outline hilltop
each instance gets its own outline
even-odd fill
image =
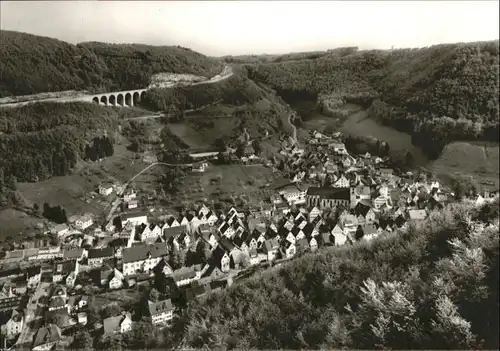
[[[1,41],[0,50],[2,61],[0,68],[0,97],[23,95],[70,90],[111,91],[143,88],[149,85],[152,74],[165,72],[194,74],[209,77],[219,74],[223,67],[222,62],[180,46],[153,46],[138,44],[111,44],[95,42],[82,43],[74,45],[56,39],[18,32],[2,30],[0,34]]]
[[[281,58],[281,62],[264,62],[258,62],[243,63],[252,79],[269,85],[282,94],[302,94],[316,97],[319,107],[334,110],[346,103],[355,103],[370,109],[370,115],[386,124],[412,135],[415,143],[423,148],[430,156],[437,157],[446,143],[455,140],[486,140],[498,142],[499,109],[498,105],[499,83],[499,41],[439,45],[418,49],[381,50],[361,51],[354,48],[323,53],[316,58],[311,58],[302,53],[290,59]]]

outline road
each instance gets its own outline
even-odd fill
[[[295,125],[294,125],[291,120],[292,116],[293,115],[289,115],[288,120],[288,122],[292,130],[292,136],[291,136],[296,143],[297,141],[297,130]]]
[[[80,101],[77,99],[82,97],[81,92],[73,96],[65,97],[54,97],[48,98],[39,96],[26,101],[14,102],[10,103],[0,104],[0,108],[5,107],[16,107],[28,104],[35,102],[48,102],[50,101],[55,102],[59,102]],[[172,87],[179,86],[177,85],[186,86],[190,86],[206,84],[211,84],[219,82],[228,78],[232,76],[233,74],[232,68],[229,66],[225,66],[220,74],[207,80],[199,82],[193,83],[179,82],[181,83],[174,83]],[[54,92],[53,95],[56,95],[63,92]],[[36,95],[41,95],[40,93]]]
[[[41,282],[33,294],[30,298],[26,307],[26,312],[25,319],[22,330],[20,334],[16,343],[16,348],[24,348],[31,345],[32,339],[36,331],[37,330],[31,328],[33,322],[43,319],[43,316],[37,316],[36,313],[38,306],[38,299],[42,296],[49,295],[49,291],[50,283],[45,282]],[[34,300],[37,303],[33,303]]]

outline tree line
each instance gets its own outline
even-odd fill
[[[72,90],[85,90],[102,92],[143,88],[149,85],[152,75],[165,72],[186,73],[210,77],[220,73],[223,67],[222,62],[185,48],[174,46],[153,46],[134,44],[112,44],[91,42],[74,45],[56,39],[18,32],[2,30],[0,34],[2,38],[2,45],[0,55],[3,59],[0,69],[0,97],[13,96]]]
[[[86,103],[66,103],[62,104],[46,102],[29,104],[21,107],[0,110],[0,148],[2,155],[0,162],[0,168],[5,174],[14,176],[20,181],[34,182],[44,180],[54,176],[60,176],[69,174],[76,164],[79,158],[95,159],[114,154],[111,137],[95,137],[95,133],[102,133],[102,129],[111,133],[117,129],[120,116],[119,109],[106,108]],[[86,144],[89,139],[91,144]]]
[[[274,270],[255,270],[251,276],[218,293],[209,294],[194,301],[179,303],[178,317],[167,331],[149,325],[148,329],[141,327],[128,334],[99,340],[93,346],[102,350],[114,345],[126,348],[296,349],[499,349],[498,323],[499,307],[499,202],[497,197],[494,202],[478,206],[467,202],[453,204],[432,213],[426,220],[410,224],[407,229],[397,233],[386,234],[369,242],[361,241],[336,248],[324,248],[315,253],[305,254]],[[181,299],[178,289],[164,279],[153,283],[152,289],[145,289],[142,304],[148,299],[170,298]],[[201,244],[194,254],[203,259],[205,249]],[[170,257],[170,264],[178,265],[182,258]]]
[[[305,92],[322,96],[318,101],[321,107],[328,102],[356,103],[365,106],[373,105],[369,112],[384,123],[412,135],[413,141],[432,157],[436,157],[446,143],[456,140],[486,140],[499,142],[499,108],[497,103],[499,88],[499,41],[475,43],[440,45],[419,49],[355,51],[339,56],[325,56],[312,60],[299,60],[277,63],[247,64],[247,70],[250,78],[267,84],[279,91],[290,91]]]

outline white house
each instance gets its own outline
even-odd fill
[[[133,190],[132,190],[127,191],[123,196],[123,200],[128,203],[129,202],[137,197],[137,193]]]
[[[336,180],[332,186],[336,188],[347,188],[350,186],[349,181],[343,174],[338,180]]]
[[[167,245],[164,243],[156,243],[158,244],[143,246],[134,246],[123,249],[122,257],[123,263],[123,274],[126,276],[134,274],[138,272],[151,272],[162,259],[163,257],[168,255]]]
[[[132,322],[130,313],[125,312],[118,316],[109,317],[103,320],[104,335],[122,334],[127,332],[131,330]]]
[[[123,275],[118,269],[114,268],[114,270],[112,274],[112,276],[108,283],[109,287],[109,289],[113,290],[122,288],[124,284],[124,277]]]
[[[10,313],[10,317],[5,324],[1,326],[1,333],[8,339],[14,338],[16,336],[21,333],[23,326],[24,321],[24,317],[22,313],[16,310],[11,310],[11,311],[7,313]]]
[[[289,205],[296,204],[304,203],[305,201],[305,197],[306,193],[304,190],[300,189],[295,185],[289,185],[279,190],[280,195],[282,195]]]
[[[59,224],[53,227],[53,228],[51,231],[51,232],[59,237],[66,235],[69,233],[69,228],[67,224],[63,223],[64,224]]]
[[[173,316],[174,308],[172,304],[170,299],[153,302],[148,300],[148,308],[150,315],[151,322],[153,325],[166,324],[172,320]]]
[[[76,219],[75,223],[75,227],[80,230],[84,230],[92,226],[93,224],[93,220],[90,214],[85,214],[77,219]]]
[[[94,249],[90,249],[88,252],[88,265],[92,267],[98,267],[103,265],[104,261],[105,260],[112,259],[114,256],[114,249],[111,247],[105,247],[107,248]]]
[[[315,206],[311,208],[309,212],[309,221],[311,222],[318,217],[321,213],[321,212],[318,207]]]
[[[107,183],[99,185],[98,191],[100,195],[106,196],[110,195],[113,191],[113,187],[111,184]]]
[[[138,211],[134,212],[131,212],[125,213],[121,215],[122,225],[124,228],[127,223],[131,223],[133,225],[139,225],[144,223],[148,223],[147,213],[143,211]]]

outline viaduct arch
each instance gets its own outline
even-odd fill
[[[99,105],[109,106],[113,106],[132,107],[138,104],[145,97],[146,89],[137,89],[139,90],[134,90],[114,92],[108,93],[98,94],[94,94],[90,96],[83,98],[87,101],[91,100],[90,101]]]

